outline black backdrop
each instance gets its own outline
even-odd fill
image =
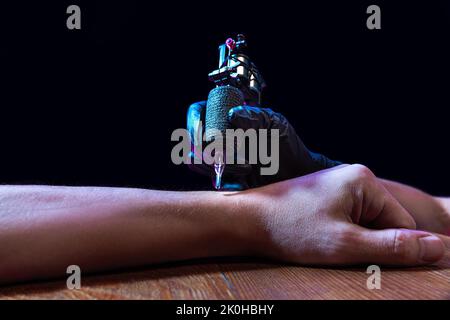
[[[448,141],[449,76],[450,6],[447,1],[238,1],[234,2],[204,1],[163,2],[143,1],[3,1],[0,5],[0,76],[2,80],[0,95],[0,183],[33,183],[75,185],[112,185],[184,190],[210,187],[208,179],[192,173],[185,167],[173,165],[170,159],[172,130],[185,126],[186,107],[193,101],[205,99],[211,86],[206,75],[217,65],[217,46],[228,37],[243,31],[249,40],[252,56],[260,68],[268,84],[263,104],[286,115],[309,148],[345,162],[366,163],[377,175],[408,183],[437,194],[450,194],[450,179]],[[66,9],[69,4],[79,4],[82,11],[82,31],[69,31],[66,27]],[[382,12],[382,30],[371,31],[366,28],[366,7],[378,3]]]

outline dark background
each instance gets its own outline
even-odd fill
[[[185,1],[181,2],[72,0],[68,1],[2,1],[0,8],[0,115],[0,183],[26,183],[80,185],[128,186],[183,190],[195,188],[210,188],[209,179],[190,172],[186,167],[173,165],[169,156],[174,143],[169,140],[173,129],[184,127],[187,107],[192,102],[205,99],[212,86],[206,76],[217,66],[217,46],[227,38],[241,32],[246,34],[251,48],[251,55],[269,84],[262,104],[286,115],[309,148],[341,161],[367,164],[377,175],[411,184],[436,194],[450,194],[449,180],[448,121],[450,70],[450,6],[447,1],[236,1]],[[66,7],[71,4],[80,5],[82,12],[82,31],[66,29]],[[378,3],[382,12],[382,31],[366,29],[366,7]]]

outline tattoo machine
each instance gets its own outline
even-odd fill
[[[216,139],[222,139],[222,146],[224,146],[224,140],[226,129],[230,129],[230,125],[228,121],[228,113],[231,108],[244,105],[248,105],[259,106],[261,102],[261,95],[262,91],[266,85],[260,73],[254,64],[249,58],[247,54],[247,42],[244,35],[238,34],[236,41],[231,38],[227,39],[225,43],[219,46],[219,67],[208,75],[210,81],[214,82],[216,87],[210,91],[207,102],[205,120],[205,129],[206,141],[210,142]],[[222,184],[221,180],[225,167],[225,149],[215,150],[214,157],[214,166],[215,176],[214,185],[215,189],[220,190]]]

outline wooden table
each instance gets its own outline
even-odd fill
[[[83,276],[81,290],[67,290],[65,280],[41,283],[26,284],[0,288],[0,299],[446,299],[450,299],[450,251],[447,251],[445,258],[437,264],[429,267],[394,269],[381,268],[381,290],[368,290],[366,284],[368,275],[365,268],[311,268],[288,265],[281,265],[252,260],[213,260],[174,264],[110,274]]]

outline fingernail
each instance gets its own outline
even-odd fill
[[[444,253],[444,248],[442,242],[437,236],[430,235],[420,238],[419,237],[420,251],[420,257],[422,261],[427,262],[432,262],[436,261],[440,259]]]

